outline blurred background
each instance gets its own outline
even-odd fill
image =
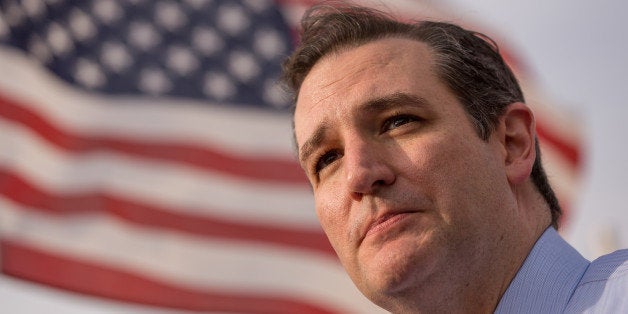
[[[10,313],[163,313],[182,312],[297,313],[372,313],[379,312],[357,292],[338,263],[316,221],[309,187],[292,156],[289,98],[276,83],[282,61],[296,42],[296,27],[302,12],[315,1],[279,0],[222,1],[0,0],[0,275],[0,304]],[[528,102],[536,111],[545,161],[565,212],[560,233],[588,259],[628,245],[628,218],[623,198],[628,180],[628,151],[626,144],[628,107],[623,105],[628,69],[628,5],[620,1],[574,2],[565,0],[504,2],[494,0],[398,1],[360,2],[393,12],[404,19],[432,19],[450,21],[483,32],[496,40],[521,82]]]

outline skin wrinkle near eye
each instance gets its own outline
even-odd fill
[[[371,115],[390,110],[396,107],[404,105],[426,106],[428,103],[424,98],[399,91],[386,96],[376,98],[368,101],[357,109],[366,115]],[[316,130],[313,134],[304,144],[299,150],[299,159],[303,168],[307,170],[304,163],[309,159],[310,156],[323,141],[325,137],[325,133],[329,130],[329,126],[324,121]]]

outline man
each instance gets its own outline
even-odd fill
[[[356,285],[370,300],[393,313],[473,312],[515,312],[548,313],[593,311],[627,312],[628,250],[619,251],[591,264],[559,237],[556,231],[560,208],[541,166],[533,113],[526,104],[517,81],[500,56],[494,43],[484,36],[450,24],[433,22],[402,24],[380,12],[353,6],[319,6],[308,11],[302,22],[302,42],[284,66],[286,81],[295,93],[294,129],[299,159],[313,188],[317,214],[322,226],[345,268]]]

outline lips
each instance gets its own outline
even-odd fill
[[[371,223],[366,230],[364,237],[374,236],[375,235],[386,231],[392,228],[414,212],[400,212],[398,213],[392,213],[383,215]]]

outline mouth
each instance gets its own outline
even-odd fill
[[[406,219],[410,217],[413,212],[402,212],[398,213],[387,214],[379,218],[369,225],[365,234],[364,238],[375,236],[389,231],[402,223]]]

